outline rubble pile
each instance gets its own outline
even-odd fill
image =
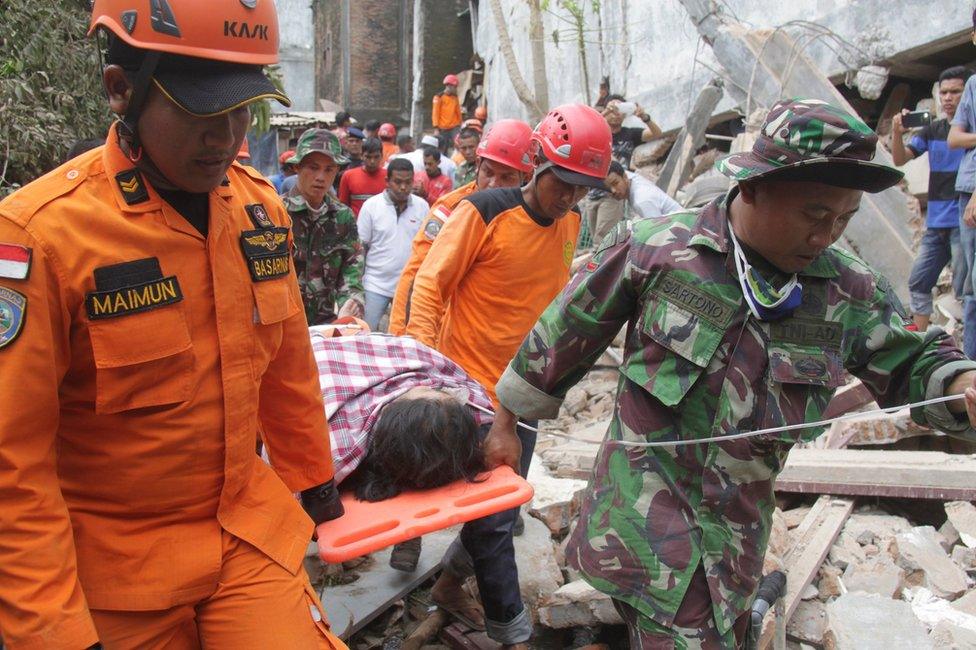
[[[907,411],[838,423],[806,450],[798,446],[781,477],[794,473],[799,478],[776,489],[780,507],[776,509],[763,573],[781,569],[787,573],[787,592],[783,599],[787,649],[794,650],[976,648],[976,508],[971,501],[932,496],[942,483],[955,490],[952,478],[927,484],[919,478],[938,475],[964,476],[976,467],[976,457],[916,450],[940,445],[933,433],[913,423]],[[566,559],[567,544],[577,522],[595,457],[613,412],[620,357],[619,340],[580,383],[570,390],[556,419],[542,422],[529,480],[536,490],[533,500],[523,508],[526,532],[515,540],[521,591],[535,623],[534,648],[626,648],[625,629],[609,598],[586,583]],[[443,616],[408,604],[430,586],[430,581],[400,604],[350,640],[352,648],[498,648],[489,638]],[[838,394],[839,413],[878,408],[864,388],[853,382]],[[826,481],[850,481],[853,491],[825,497],[823,489],[796,489],[809,467]],[[406,643],[427,620],[440,630],[422,645]],[[761,648],[773,648],[774,613],[768,613]],[[853,480],[867,474],[872,482],[866,491]],[[851,453],[861,465],[845,467]],[[972,488],[959,499],[976,498]],[[922,518],[905,512],[926,513]]]

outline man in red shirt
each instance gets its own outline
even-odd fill
[[[386,189],[386,173],[381,169],[382,157],[382,143],[377,138],[369,138],[362,145],[362,166],[344,171],[340,181],[338,195],[340,202],[350,207],[357,218],[364,201],[382,192]]]
[[[424,147],[424,153],[423,157],[425,171],[415,173],[414,185],[423,188],[423,195],[430,205],[453,189],[453,183],[450,177],[442,172],[439,166],[441,155],[437,149],[432,147]]]

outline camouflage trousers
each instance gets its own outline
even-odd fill
[[[631,650],[736,650],[744,647],[750,616],[748,612],[737,619],[732,629],[721,635],[716,627],[712,611],[712,600],[701,564],[694,576],[675,616],[673,626],[669,627],[659,624],[622,601],[612,600],[614,606],[627,625]]]

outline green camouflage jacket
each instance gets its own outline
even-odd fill
[[[477,175],[477,163],[465,161],[457,165],[454,176],[454,188],[457,188],[467,184],[475,180]]]
[[[976,368],[945,333],[935,328],[924,335],[906,330],[887,283],[851,253],[832,247],[800,274],[805,302],[789,319],[767,324],[749,316],[734,270],[725,211],[732,194],[700,210],[622,224],[605,239],[593,261],[576,275],[543,314],[496,386],[500,403],[524,418],[554,418],[568,389],[582,378],[623,325],[628,326],[616,407],[606,438],[614,441],[685,440],[818,420],[846,370],[861,379],[885,407],[937,396],[959,372]],[[600,448],[579,522],[565,555],[594,587],[626,602],[661,625],[670,626],[699,562],[707,574],[716,625],[723,634],[750,607],[761,573],[774,505],[773,483],[793,442],[815,438],[821,430],[804,430],[763,437],[679,447],[629,448],[606,443]],[[967,436],[972,431],[941,404],[914,411],[916,421]]]
[[[362,248],[359,240],[355,217],[351,210],[331,195],[326,195],[327,210],[315,217],[296,187],[282,198],[293,222],[294,247],[293,257],[309,325],[331,322],[337,315],[335,310],[350,298],[363,302],[362,274],[363,270]]]

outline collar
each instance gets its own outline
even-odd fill
[[[110,128],[102,155],[103,165],[119,209],[123,213],[134,214],[160,210],[163,202],[154,188],[147,180],[145,176],[128,157],[119,145],[118,126],[117,121]],[[228,180],[225,176],[225,181],[210,192],[224,198],[232,197],[234,193]]]
[[[396,203],[392,199],[390,195],[389,189],[384,189],[382,194],[384,201],[396,211]],[[412,193],[408,195],[404,208],[403,212],[397,212],[398,216],[412,207],[414,200],[414,196]]]
[[[286,209],[290,212],[295,212],[306,211],[315,218],[323,217],[335,212],[336,208],[335,201],[330,191],[326,193],[322,204],[318,210],[313,210],[309,205],[295,184],[288,193],[281,197]]]
[[[687,246],[701,246],[726,255],[731,251],[730,226],[728,215],[728,209],[738,192],[738,188],[733,188],[724,196],[718,198],[700,210],[697,219],[691,228]],[[839,272],[835,263],[833,251],[829,248],[825,252],[804,269],[796,274],[801,277],[832,278],[839,276]]]

